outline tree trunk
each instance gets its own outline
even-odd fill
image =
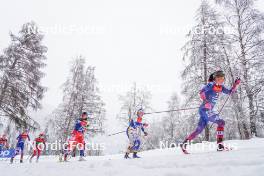
[[[242,104],[238,102],[239,98],[238,94],[233,94],[231,98],[232,100],[232,102],[235,107],[235,114],[237,122],[238,131],[240,136],[240,139],[249,139],[249,133],[247,127],[247,125],[244,119],[245,117],[244,111],[242,109]],[[226,51],[225,47],[223,47],[225,56],[226,56],[227,65],[228,65],[231,78],[232,81],[236,80],[235,79],[235,75],[234,77],[233,71],[229,57]]]
[[[241,57],[242,63],[243,72],[244,84],[249,105],[249,111],[250,125],[251,135],[256,135],[257,137],[256,124],[255,114],[254,107],[254,101],[252,91],[251,93],[248,81],[249,77],[248,76],[248,63],[246,59],[245,44],[244,46],[243,40],[241,23],[241,19],[239,7],[237,7],[237,11],[238,19],[237,27],[239,36],[239,41],[241,53]]]
[[[207,60],[207,50],[206,35],[204,31],[204,41],[202,42],[204,42],[203,46],[204,44],[203,49],[203,64],[204,68],[203,68],[204,73],[203,77],[204,75],[204,83],[206,86],[208,77],[207,72],[208,74]],[[208,125],[206,125],[205,130],[205,140],[208,141],[210,140],[210,130]],[[203,17],[202,22],[203,20],[203,25],[205,25],[205,20]]]

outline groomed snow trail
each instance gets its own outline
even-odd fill
[[[127,160],[123,159],[123,155],[110,155],[98,157],[86,157],[87,161],[81,162],[77,161],[78,158],[72,158],[70,162],[63,163],[59,163],[57,157],[42,157],[39,163],[31,163],[26,162],[22,164],[16,163],[12,164],[12,165],[4,161],[0,161],[0,176],[13,176],[17,175],[22,176],[75,176],[79,175],[88,176],[134,176],[138,175],[149,176],[228,176],[264,176],[264,139],[254,138],[254,139],[242,141],[236,140],[226,142],[228,143],[236,145],[238,149],[228,152],[203,151],[203,152],[196,151],[189,155],[182,154],[179,148],[146,151],[139,154],[142,158],[138,159],[131,159]]]

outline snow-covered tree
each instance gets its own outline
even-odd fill
[[[128,125],[130,117],[131,118],[135,118],[137,110],[141,108],[143,108],[145,112],[146,111],[151,110],[150,102],[151,98],[151,94],[148,90],[144,89],[137,88],[137,87],[136,83],[134,83],[130,90],[123,95],[120,96],[119,99],[121,103],[121,108],[120,112],[117,116],[117,118],[121,120],[122,123],[126,126]]]
[[[183,125],[181,117],[181,112],[177,111],[178,112],[172,111],[170,112],[168,112],[167,116],[166,116],[162,119],[163,121],[163,125],[165,132],[165,133],[167,140],[173,143],[175,143],[176,139],[179,139],[179,133],[182,131],[178,128]],[[180,100],[177,94],[176,93],[172,95],[170,100],[168,102],[168,110],[180,109]]]
[[[0,57],[0,108],[1,116],[7,116],[10,120],[16,124],[18,128],[22,127],[27,128],[38,128],[38,124],[29,116],[29,110],[38,110],[41,106],[40,101],[43,97],[46,89],[41,83],[41,79],[43,78],[44,74],[42,69],[45,65],[47,47],[42,44],[43,36],[39,31],[37,26],[34,22],[30,22],[23,25],[18,35],[10,34],[11,39],[11,43],[9,47],[5,49],[3,54]]]
[[[66,81],[63,85],[63,101],[58,107],[52,114],[53,125],[55,126],[56,136],[60,140],[65,141],[69,135],[73,128],[75,122],[80,116],[84,111],[92,115],[88,120],[90,125],[89,130],[92,130],[92,134],[104,132],[104,126],[105,114],[104,103],[101,98],[99,94],[99,90],[97,86],[97,82],[95,78],[94,72],[95,68],[90,66],[86,68],[85,65],[85,57],[79,56],[74,59],[71,65],[70,73]]]
[[[242,85],[241,87],[242,97],[245,97],[243,102],[247,102],[246,110],[247,108],[249,113],[250,128],[251,134],[258,135],[256,127],[257,127],[257,119],[258,109],[256,105],[256,101],[258,100],[258,96],[263,90],[263,80],[264,78],[262,70],[263,70],[263,54],[264,56],[263,50],[264,40],[263,35],[264,19],[264,15],[258,10],[254,7],[255,0],[216,0],[216,2],[223,5],[227,13],[225,14],[226,18],[226,22],[229,28],[229,35],[231,43],[233,55],[232,59],[234,63],[235,61],[237,71],[238,71],[242,78]]]

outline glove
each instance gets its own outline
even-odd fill
[[[210,102],[206,102],[208,103],[205,103],[205,108],[209,110],[213,109],[212,108],[212,104]]]
[[[144,136],[147,136],[149,134],[146,132],[144,132]]]
[[[237,78],[236,79],[234,83],[232,88],[232,92],[234,92],[239,84],[241,83],[241,79],[239,77]]]
[[[239,78],[240,77],[236,78],[234,85],[237,86],[241,83],[241,79]]]
[[[144,122],[143,127],[148,127],[148,125],[149,124],[145,123]]]

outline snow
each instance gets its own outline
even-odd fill
[[[81,162],[77,161],[78,158],[72,158],[69,162],[63,163],[58,162],[58,157],[49,156],[45,157],[42,157],[39,163],[28,163],[28,161],[22,164],[16,163],[10,164],[6,161],[0,161],[0,167],[1,175],[8,176],[12,176],[16,175],[23,176],[60,176],[88,175],[99,176],[133,176],[137,175],[152,176],[190,176],[195,175],[212,176],[262,176],[264,167],[264,139],[256,138],[252,138],[254,139],[241,141],[240,140],[226,141],[227,144],[235,145],[238,149],[227,152],[217,152],[212,150],[202,151],[192,151],[192,154],[188,155],[182,154],[179,148],[163,149],[141,152],[139,156],[143,157],[139,159],[131,159],[127,160],[123,159],[123,155],[109,155],[97,157],[86,157],[87,161]],[[202,144],[193,144],[197,146]]]

